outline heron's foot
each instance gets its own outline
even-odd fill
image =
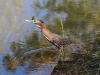
[[[60,50],[60,55],[62,55],[63,54]]]
[[[60,60],[63,61],[64,61],[64,53],[61,49],[60,51]]]
[[[64,56],[64,52],[62,51],[60,51],[60,55],[63,56]]]
[[[64,51],[62,51],[62,55],[64,58]]]

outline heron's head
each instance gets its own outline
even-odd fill
[[[27,22],[31,22],[35,24],[39,27],[41,27],[44,22],[41,20],[34,19],[34,18],[33,16],[31,20],[24,20]]]

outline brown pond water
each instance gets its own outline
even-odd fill
[[[0,75],[100,75],[100,0],[50,0],[0,0]],[[52,46],[42,35],[38,27],[34,24],[25,22],[26,19],[31,19],[32,17],[33,16],[34,16],[38,19],[40,19],[44,21],[49,29],[51,31],[60,35],[62,35],[79,43],[78,46],[81,47],[77,52],[73,49],[72,57],[75,61],[58,62],[59,58],[59,53],[57,49],[53,47]],[[63,31],[62,29],[61,22],[59,21],[62,21],[63,25]],[[84,45],[85,46],[80,46],[80,45]]]

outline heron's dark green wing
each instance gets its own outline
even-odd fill
[[[72,43],[69,39],[65,38],[54,38],[53,41],[54,42],[58,45],[60,46],[67,45],[71,44]]]
[[[66,38],[59,35],[55,35],[55,37],[53,37],[53,42],[59,46],[61,47],[62,46],[68,45],[72,43],[73,43],[75,42],[71,40]]]

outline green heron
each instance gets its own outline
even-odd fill
[[[61,51],[61,47],[63,47],[67,46],[72,43],[76,43],[74,41],[70,40],[69,39],[54,33],[53,33],[47,28],[45,23],[41,20],[34,19],[34,17],[30,20],[25,20],[25,21],[34,23],[35,24],[40,28],[43,35],[48,41],[58,48],[61,53],[63,53]]]

